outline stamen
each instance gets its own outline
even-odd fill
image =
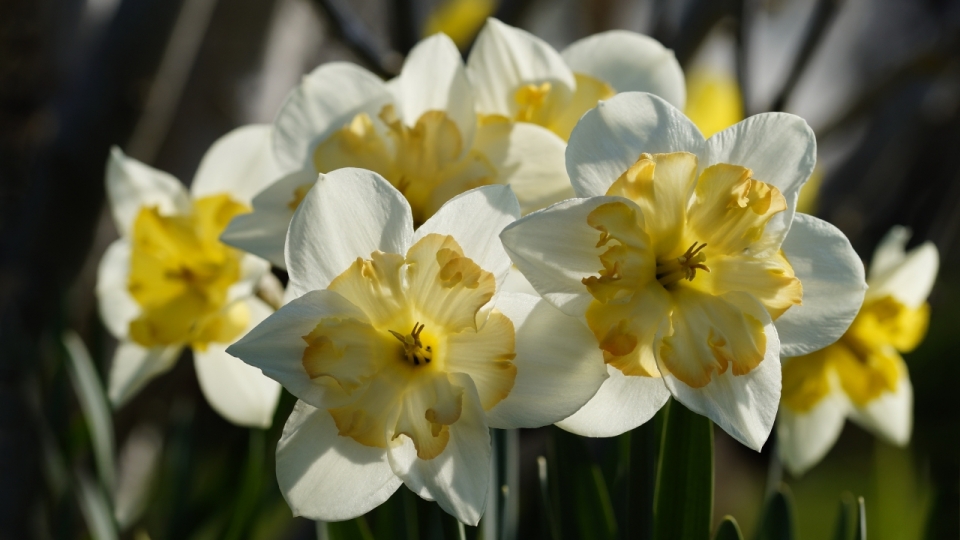
[[[707,243],[699,244],[695,241],[686,251],[684,254],[677,258],[663,263],[658,263],[656,267],[656,278],[665,288],[684,279],[691,281],[696,277],[696,270],[703,270],[710,273],[710,269],[704,264],[707,256],[701,251],[706,247]]]
[[[417,321],[408,335],[404,335],[392,330],[388,331],[404,345],[404,355],[406,360],[416,365],[423,363],[427,364],[431,362],[433,350],[431,346],[424,347],[420,338],[420,336],[425,326]]]

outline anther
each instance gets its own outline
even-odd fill
[[[403,335],[398,332],[391,330],[388,331],[404,345],[404,355],[407,361],[411,362],[415,365],[420,365],[421,362],[429,364],[432,359],[432,349],[429,345],[424,349],[420,336],[425,326],[416,321],[409,335]]]
[[[703,270],[710,273],[710,269],[705,265],[706,256],[701,251],[706,247],[707,243],[699,244],[695,241],[686,251],[684,254],[679,257],[656,266],[656,276],[658,281],[665,287],[673,284],[684,279],[691,281],[696,277],[696,270]]]

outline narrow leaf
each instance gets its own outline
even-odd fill
[[[317,536],[318,540],[373,540],[373,536],[363,516],[351,520],[339,522],[317,522]]]
[[[85,520],[91,537],[100,540],[117,540],[118,534],[109,503],[102,488],[79,470],[76,475],[77,488],[76,493],[82,514]]]
[[[678,402],[671,400],[668,404],[664,424],[656,485],[654,508],[654,539],[659,540],[701,540],[709,538],[711,528],[714,484],[713,463],[713,428],[710,420],[689,410]]]
[[[560,529],[553,506],[548,483],[548,470],[547,461],[544,456],[537,456],[538,476],[538,481],[540,494],[541,508],[541,525],[542,529],[549,532],[551,540],[560,540]]]
[[[564,538],[614,539],[617,535],[617,528],[610,495],[600,468],[590,455],[583,439],[558,428],[552,428],[554,459],[550,461],[557,464],[551,476],[556,478],[559,492],[561,533]]]
[[[855,529],[857,518],[857,503],[850,493],[843,493],[841,497],[839,513],[835,529],[834,540],[854,540]]]
[[[725,517],[718,528],[714,540],[743,540],[743,536],[738,524],[732,516],[725,516]]]
[[[794,506],[791,493],[788,487],[782,484],[777,492],[770,497],[765,507],[757,540],[794,540],[796,536],[795,529]]]
[[[856,526],[854,538],[857,540],[866,540],[867,536],[867,531],[865,509],[865,501],[862,496],[857,498],[857,513]]]
[[[76,393],[88,427],[99,477],[106,493],[111,497],[116,485],[116,469],[114,449],[114,434],[109,405],[94,364],[82,340],[75,332],[68,330],[63,333],[62,340],[70,360],[67,364],[69,376]]]

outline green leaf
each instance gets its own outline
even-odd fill
[[[339,522],[317,522],[317,536],[318,540],[373,540],[373,536],[366,522],[365,518],[362,516],[351,520]]]
[[[664,407],[650,421],[615,438],[615,444],[608,453],[604,466],[605,475],[611,490],[617,524],[623,538],[649,540],[653,534],[653,516],[654,498],[660,441],[665,413]]]
[[[795,513],[791,492],[786,485],[781,484],[779,490],[772,495],[768,501],[764,510],[758,535],[758,540],[792,540],[796,539]]]
[[[713,428],[710,420],[689,410],[678,402],[672,400],[668,403],[663,431],[654,502],[654,540],[704,540],[710,537],[714,488],[713,459]]]
[[[88,530],[92,538],[103,540],[117,540],[118,534],[109,503],[102,488],[78,470],[75,475],[77,488],[76,493],[82,514],[86,522]]]
[[[717,530],[714,540],[742,540],[744,538],[736,521],[732,516],[725,516]]]
[[[560,512],[561,533],[564,538],[588,538],[600,540],[617,538],[617,528],[610,496],[601,470],[590,454],[583,439],[558,428],[552,428],[554,458],[548,460],[548,464],[557,466],[550,468],[550,479],[556,482]]]
[[[548,481],[548,467],[546,458],[543,456],[537,456],[538,476],[538,480],[541,506],[540,510],[541,526],[542,530],[550,533],[549,539],[553,540],[560,540],[560,528],[552,500],[550,488]]]
[[[862,496],[857,498],[857,516],[854,536],[855,540],[866,540],[867,536],[865,508],[865,501]]]
[[[857,504],[853,497],[850,493],[843,493],[841,496],[839,515],[837,521],[834,536],[834,540],[854,540],[857,517]]]
[[[116,486],[116,467],[114,449],[114,434],[111,413],[104,390],[93,362],[81,338],[75,332],[67,330],[63,333],[62,340],[70,361],[67,364],[69,375],[88,426],[94,456],[100,481],[110,501]]]

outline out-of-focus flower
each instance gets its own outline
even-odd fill
[[[193,349],[195,367],[202,391],[212,407],[226,419],[242,426],[269,427],[281,388],[277,384],[225,352],[226,347],[266,317],[273,310],[254,295],[256,284],[269,269],[268,262],[226,246],[217,239],[232,217],[249,210],[249,200],[276,172],[269,153],[269,126],[250,126],[233,131],[216,142],[203,158],[189,193],[177,179],[124,155],[115,147],[107,164],[106,185],[111,209],[120,238],[108,247],[99,266],[97,288],[101,316],[107,328],[120,340],[110,371],[108,394],[115,408],[122,405],[154,377],[170,369],[185,346]]]
[[[741,91],[735,77],[731,74],[707,68],[699,68],[689,72],[687,76],[687,102],[685,113],[707,138],[743,120],[743,111]]]
[[[582,115],[600,102],[624,91],[640,91],[654,93],[682,110],[685,100],[684,75],[673,53],[652,38],[623,30],[603,32],[574,42],[561,53],[539,38],[523,30],[509,26],[495,19],[489,19],[478,37],[467,61],[467,73],[475,88],[477,112],[481,115],[481,123],[507,120],[545,126],[565,140]]]
[[[912,427],[912,390],[907,367],[900,354],[914,349],[926,334],[930,308],[926,302],[938,270],[938,250],[928,241],[907,253],[903,250],[911,234],[904,227],[895,227],[882,240],[875,253],[869,270],[868,289],[862,308],[846,333],[835,343],[811,354],[786,359],[783,368],[783,391],[777,431],[780,455],[786,467],[795,475],[800,475],[820,461],[837,440],[847,417],[873,433],[898,446],[908,444]]]
[[[690,409],[707,416],[748,447],[760,449],[772,428],[780,396],[780,355],[811,352],[832,343],[843,334],[859,309],[865,288],[862,265],[845,236],[826,222],[794,212],[798,191],[814,168],[816,145],[814,135],[802,119],[785,113],[756,115],[706,140],[688,118],[662,99],[646,93],[624,93],[604,102],[584,116],[573,133],[567,151],[568,172],[579,197],[530,215],[507,227],[501,237],[513,261],[545,299],[566,313],[585,320],[604,353],[610,377],[585,407],[558,425],[587,436],[614,436],[647,421],[672,395]]]
[[[383,503],[402,483],[465,523],[476,524],[485,509],[490,473],[491,446],[488,427],[507,428],[543,426],[569,416],[590,399],[607,376],[600,352],[589,342],[590,330],[535,296],[500,292],[511,263],[496,235],[519,215],[518,201],[507,186],[485,186],[454,197],[414,232],[412,209],[403,195],[376,173],[348,167],[322,176],[297,209],[290,226],[287,255],[291,301],[227,350],[275,379],[300,399],[286,425],[277,450],[277,474],[281,490],[295,514],[328,521],[350,519]]]
[[[427,19],[424,29],[424,37],[439,33],[447,34],[461,50],[465,50],[476,36],[484,22],[495,11],[497,3],[493,0],[445,0],[437,6]]]
[[[415,225],[425,222],[448,199],[482,185],[507,184],[513,188],[525,213],[563,199],[572,194],[563,163],[564,142],[546,129],[531,124],[489,123],[479,125],[474,110],[474,94],[459,53],[449,37],[439,34],[420,42],[410,53],[398,78],[386,83],[368,71],[348,63],[325,64],[314,71],[291,93],[275,120],[273,147],[277,161],[288,174],[253,199],[253,212],[233,220],[222,237],[225,242],[266,258],[279,267],[284,266],[283,249],[286,231],[294,210],[317,179],[317,175],[345,167],[357,167],[375,171],[401,191],[411,206]]]

